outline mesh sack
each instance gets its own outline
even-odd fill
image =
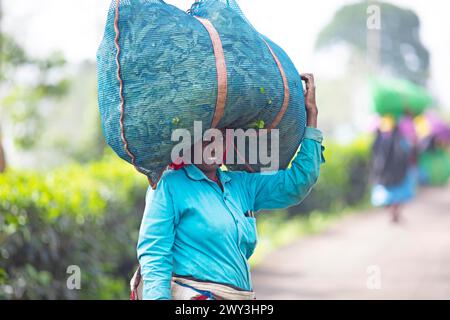
[[[405,113],[410,112],[417,116],[422,113],[433,103],[432,98],[425,89],[414,84],[407,80],[391,78],[375,78],[371,80],[371,87],[375,110],[379,115],[394,115],[398,117]]]
[[[279,153],[279,168],[286,168],[302,141],[306,124],[303,89],[300,76],[287,54],[268,38],[258,33],[245,17],[235,0],[208,0],[195,2],[187,13],[160,0],[114,0],[109,11],[104,37],[97,53],[99,105],[103,131],[107,142],[120,157],[131,163],[148,177],[154,188],[162,173],[171,161],[171,150],[178,143],[170,140],[173,130],[180,128],[188,129],[194,136],[194,121],[202,121],[204,131],[210,128],[251,128],[255,126],[279,129],[280,148]],[[258,160],[257,164],[226,165],[231,170],[260,171],[261,165]],[[248,160],[248,153],[241,156]]]

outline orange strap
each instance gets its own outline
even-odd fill
[[[227,96],[228,87],[227,72],[227,68],[222,43],[219,35],[217,31],[210,21],[199,17],[195,17],[205,28],[208,32],[210,36],[212,43],[216,62],[217,78],[218,88],[216,105],[215,109],[215,113],[212,121],[211,128],[216,128],[222,118],[224,114]]]
[[[268,48],[276,63],[281,75],[283,81],[284,91],[284,99],[280,110],[276,117],[272,123],[268,128],[268,130],[271,130],[277,127],[281,121],[285,114],[289,105],[290,95],[290,93],[288,81],[285,72],[281,63],[275,53],[267,42],[262,38],[261,38]]]

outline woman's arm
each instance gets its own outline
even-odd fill
[[[314,77],[312,74],[302,74],[301,79],[305,81],[306,85],[305,98],[305,104],[307,116],[307,126],[310,127],[317,128],[318,110],[316,100],[316,89]]]
[[[253,199],[254,209],[256,211],[263,209],[275,209],[284,208],[298,204],[307,196],[318,179],[320,171],[320,166],[324,161],[322,153],[323,149],[321,144],[323,139],[322,134],[317,128],[318,109],[316,103],[314,78],[312,74],[303,74],[302,78],[306,83],[305,102],[308,120],[303,142],[300,150],[292,163],[291,167],[273,174],[249,174],[245,175],[244,183],[249,192],[249,196]]]
[[[321,143],[322,135],[320,131],[311,127],[307,127],[301,149],[292,163],[291,167],[285,170],[281,170],[274,174],[257,173],[244,175],[245,188],[249,191],[249,196],[253,202],[253,210],[258,211],[264,209],[280,209],[289,207],[297,204],[303,201],[310,192],[318,179],[320,171],[320,166],[324,161],[322,154],[323,150]]]
[[[138,243],[137,247],[138,257],[141,267],[141,272],[144,283],[143,294],[143,299],[148,300],[171,300],[171,281],[173,265],[172,251],[174,240],[174,235],[175,213],[172,196],[167,187],[167,181],[161,179],[155,192],[149,189],[146,198],[146,206],[140,230]]]

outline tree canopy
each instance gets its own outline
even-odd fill
[[[367,55],[368,47],[367,43],[368,31],[367,23],[368,15],[368,9],[371,4],[375,4],[379,7],[381,15],[380,38],[379,67],[383,69],[387,69],[391,74],[398,77],[405,78],[418,84],[424,84],[428,78],[430,65],[430,56],[429,52],[423,44],[419,36],[420,26],[420,20],[416,13],[411,10],[398,7],[394,5],[382,2],[363,1],[358,3],[345,6],[338,10],[330,23],[320,32],[316,44],[316,49],[322,49],[340,43],[344,43],[349,45],[358,52],[363,55]]]

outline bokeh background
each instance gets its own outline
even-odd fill
[[[0,299],[125,299],[129,297],[128,282],[137,264],[135,249],[147,185],[146,179],[116,157],[105,144],[101,130],[97,102],[96,52],[101,40],[110,0],[0,0],[1,11],[0,32],[0,150],[0,169],[7,168],[0,176]],[[284,211],[260,214],[259,223],[259,245],[251,262],[260,273],[255,279],[275,279],[276,267],[264,265],[273,253],[301,239],[323,234],[350,215],[372,213],[369,204],[369,182],[370,152],[375,115],[368,77],[375,75],[393,76],[407,80],[426,89],[434,100],[428,108],[445,121],[450,121],[450,97],[447,93],[450,67],[450,21],[445,3],[437,0],[392,0],[388,2],[332,0],[310,1],[278,0],[239,0],[240,7],[255,27],[285,49],[301,72],[312,72],[316,76],[319,111],[319,125],[326,135],[326,161],[319,183],[308,199],[300,206]],[[382,10],[380,38],[374,37],[367,28],[367,6],[378,4]],[[441,199],[450,194],[444,181],[438,189],[424,189],[427,197],[438,194],[439,211],[450,215],[450,204]],[[72,265],[79,266],[82,273],[82,289],[73,291],[67,288],[67,268]],[[450,276],[447,272],[438,282],[445,285],[438,297],[450,298]],[[340,298],[339,294],[321,295],[308,294],[303,291],[301,298]],[[193,3],[185,0],[169,0],[168,2],[186,10]],[[393,298],[410,297],[411,290],[391,291]],[[310,279],[306,283],[313,288],[325,288],[320,279]],[[436,260],[450,268],[450,260],[438,251]],[[280,289],[284,298],[299,297],[296,293]],[[298,293],[307,285],[291,281]],[[439,245],[450,249],[446,237]]]

